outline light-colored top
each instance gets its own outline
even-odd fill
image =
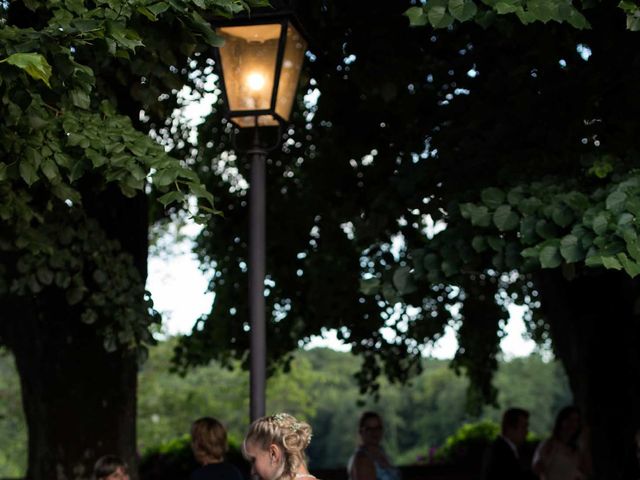
[[[538,472],[541,480],[583,480],[588,477],[581,471],[582,463],[582,455],[579,450],[575,450],[557,440],[550,438],[540,443],[534,454],[533,461],[534,470]]]
[[[365,447],[359,447],[349,460],[347,467],[349,478],[351,480],[363,480],[357,477],[354,479],[353,470],[356,458],[359,454],[364,455],[371,460],[374,465],[375,469],[376,480],[401,480],[400,470],[393,466],[387,459],[386,465],[376,459]],[[387,456],[382,449],[383,455]]]

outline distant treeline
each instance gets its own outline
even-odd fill
[[[359,369],[360,360],[352,355],[324,349],[297,352],[288,372],[279,372],[268,381],[267,408],[269,412],[288,411],[309,421],[315,431],[308,455],[314,468],[344,467],[357,441],[357,421],[359,413],[365,409],[375,409],[383,415],[385,422],[385,445],[396,464],[413,464],[426,458],[464,423],[487,419],[498,421],[501,408],[516,405],[531,410],[531,431],[540,436],[548,434],[558,409],[572,401],[565,374],[557,362],[544,362],[538,355],[501,362],[494,384],[500,391],[497,408],[486,407],[480,416],[470,417],[465,410],[467,379],[455,375],[448,367],[448,360],[425,359],[424,372],[406,386],[392,385],[382,380],[379,401],[361,397],[353,374]],[[170,372],[173,341],[169,340],[158,345],[140,372],[138,400],[138,438],[140,453],[187,433],[193,419],[207,415],[217,417],[225,422],[233,438],[240,440],[247,425],[249,402],[248,374],[239,368],[227,369],[215,364],[195,369],[183,377]],[[0,353],[0,477],[18,477],[24,474],[26,462],[26,432],[21,407],[18,378],[12,358],[7,353]]]

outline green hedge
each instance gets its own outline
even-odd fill
[[[463,425],[452,435],[447,438],[444,444],[436,453],[434,458],[435,462],[455,465],[472,469],[476,469],[481,467],[485,453],[490,445],[500,432],[500,428],[498,424],[492,421],[481,421],[474,423],[468,423]],[[526,442],[522,449],[523,456],[526,458],[531,457],[539,440],[536,436],[529,434]]]

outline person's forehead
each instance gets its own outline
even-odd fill
[[[247,456],[251,456],[254,457],[260,450],[256,444],[256,443],[252,441],[247,441],[244,446],[244,450]]]
[[[364,426],[366,427],[370,427],[381,426],[382,424],[382,422],[377,418],[373,417],[364,421]]]

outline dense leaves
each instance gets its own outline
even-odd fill
[[[637,259],[632,253],[637,232],[634,207],[637,160],[636,128],[640,58],[632,47],[637,35],[627,29],[623,9],[601,3],[585,9],[559,8],[562,22],[524,22],[515,15],[506,16],[489,29],[472,22],[451,22],[446,15],[464,20],[482,17],[467,2],[429,3],[420,9],[432,9],[430,20],[449,29],[411,28],[403,13],[413,6],[407,2],[379,8],[366,2],[308,3],[301,9],[318,47],[306,68],[307,89],[291,128],[284,133],[282,152],[273,152],[268,160],[267,280],[270,356],[280,358],[310,336],[331,327],[365,359],[359,377],[363,388],[375,389],[378,374],[402,381],[419,369],[418,355],[424,345],[439,337],[447,324],[463,322],[458,334],[461,346],[454,364],[474,379],[471,401],[490,401],[497,393],[490,384],[509,303],[528,305],[526,319],[535,339],[550,341],[549,325],[542,315],[533,272],[557,268],[570,278],[602,268],[620,268],[635,276]],[[217,184],[225,220],[215,218],[199,239],[198,254],[214,274],[210,287],[217,293],[213,309],[178,348],[179,366],[202,364],[210,358],[244,357],[248,344],[246,292],[247,252],[247,164],[228,147],[216,115],[201,129],[201,139],[212,133],[212,142],[201,145],[202,172]],[[576,28],[568,18],[581,19],[583,14],[591,29]],[[533,2],[525,9],[542,16],[544,5]],[[224,245],[219,238],[234,239]]]
[[[58,289],[71,305],[80,305],[83,322],[99,325],[104,332],[105,347],[110,351],[120,346],[135,347],[150,341],[147,325],[157,317],[144,291],[144,277],[118,243],[109,239],[103,225],[95,221],[96,209],[110,209],[110,204],[100,206],[100,197],[116,188],[126,198],[153,192],[163,207],[187,204],[188,197],[198,198],[200,208],[194,219],[202,222],[213,210],[213,198],[187,164],[167,155],[170,145],[162,145],[147,134],[151,130],[159,141],[176,105],[179,88],[190,83],[186,66],[203,51],[220,43],[204,15],[231,16],[249,8],[267,4],[263,0],[134,1],[100,1],[89,4],[77,0],[49,1],[1,2],[0,7],[0,214],[0,254],[3,259],[0,278],[0,297],[37,295],[47,289]]]

